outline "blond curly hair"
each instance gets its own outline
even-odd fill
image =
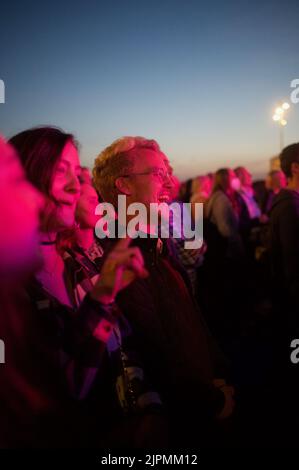
[[[94,184],[104,201],[112,203],[116,208],[117,204],[117,199],[119,192],[115,184],[117,178],[130,172],[134,166],[134,159],[135,159],[139,149],[150,149],[156,151],[160,151],[160,147],[156,141],[137,136],[136,137],[126,136],[116,140],[109,146],[104,149],[95,159],[93,171],[93,180]]]

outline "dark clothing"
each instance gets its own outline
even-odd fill
[[[7,348],[6,364],[1,369],[0,409],[3,435],[0,434],[1,447],[28,447],[39,448],[74,447],[87,445],[87,430],[91,427],[84,418],[85,414],[74,393],[75,389],[79,394],[88,381],[91,367],[105,354],[105,345],[101,345],[92,335],[94,325],[98,323],[101,316],[101,305],[87,296],[75,318],[72,314],[72,310],[59,304],[53,311],[49,297],[38,295],[34,298],[22,292],[18,294],[15,290],[13,303],[2,305],[1,334]],[[76,347],[76,355],[72,353]]]
[[[264,197],[262,202],[262,206],[261,211],[262,209],[262,214],[270,215],[270,214],[273,204],[275,197],[275,195],[273,191],[271,190],[267,190],[269,191],[265,192]]]
[[[243,255],[244,249],[240,233],[241,229],[245,231],[244,213],[247,211],[246,206],[241,197],[236,192],[234,196],[234,206],[231,199],[221,190],[217,190],[211,196],[207,204],[206,211],[206,215],[209,224],[208,233],[212,233],[212,227],[215,226],[214,233],[218,232],[219,241],[223,237],[223,243],[220,243],[221,247],[226,249],[222,254],[222,258],[228,259],[238,258]],[[215,235],[211,236],[216,245],[217,244]],[[207,240],[209,251],[209,236]],[[214,246],[210,247],[213,251]]]
[[[298,422],[297,401],[299,390],[298,371],[296,367],[291,361],[291,341],[299,337],[299,196],[298,192],[284,188],[275,198],[270,216],[270,250],[272,275],[273,319],[275,366],[276,377],[279,377],[280,389],[278,388],[279,400],[285,400],[288,404],[287,410],[291,410],[293,423]]]
[[[298,192],[292,190],[284,189],[275,197],[270,217],[271,257],[271,261],[273,280],[273,291],[278,309],[283,309],[288,318],[290,325],[298,330],[299,322],[299,229],[299,196]]]
[[[198,309],[193,300],[182,276],[174,266],[168,257],[165,242],[161,252],[157,248],[157,239],[138,239],[133,243],[140,248],[144,258],[146,268],[149,272],[149,278],[136,281],[124,291],[118,295],[117,302],[128,319],[138,342],[138,348],[142,353],[146,367],[156,387],[161,394],[164,403],[177,415],[192,410],[198,416],[211,418],[221,411],[224,404],[224,394],[212,384],[212,380],[216,377],[223,377],[223,370],[216,375],[217,353]]]
[[[148,426],[153,423],[145,413],[159,417],[161,406],[160,397],[147,382],[139,356],[136,351],[130,326],[115,304],[106,306],[95,300],[87,293],[92,287],[93,276],[98,274],[96,266],[81,253],[80,261],[68,254],[65,260],[69,283],[74,292],[74,297],[78,302],[76,307],[72,308],[62,304],[45,290],[38,281],[33,280],[23,295],[19,306],[14,303],[14,310],[3,306],[0,333],[7,346],[7,365],[1,370],[0,411],[3,435],[0,430],[0,447],[32,447],[36,448],[77,447],[100,447],[112,442],[117,445],[139,445],[145,435],[141,428],[144,421]],[[114,431],[119,427],[125,431],[117,436]]]

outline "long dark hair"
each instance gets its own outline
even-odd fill
[[[23,131],[12,137],[9,141],[17,151],[19,155],[27,176],[28,180],[44,194],[51,197],[50,191],[55,167],[67,142],[71,142],[77,147],[79,147],[72,134],[66,133],[60,129],[55,127],[38,127]]]

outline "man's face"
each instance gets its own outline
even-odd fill
[[[127,179],[128,195],[128,204],[136,202],[142,203],[149,209],[151,203],[157,203],[168,202],[173,185],[171,174],[172,172],[168,159],[162,152],[149,149],[139,149],[135,159],[134,166],[130,173],[130,175]]]

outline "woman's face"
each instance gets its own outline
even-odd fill
[[[0,137],[0,223],[1,227],[0,234],[0,274],[6,276],[32,270],[40,260],[39,245],[39,218],[40,212],[44,204],[44,200],[41,194],[26,180],[24,172],[15,152],[11,146],[7,144]]]
[[[57,204],[49,201],[48,213],[45,215],[47,231],[57,232],[58,231],[72,226],[75,221],[75,211],[77,202],[80,195],[80,185],[78,177],[80,176],[80,164],[78,152],[76,148],[72,142],[68,142],[65,146],[55,168],[51,188],[51,195]]]
[[[80,197],[77,204],[76,213],[76,222],[80,223],[80,228],[87,228],[94,229],[96,224],[99,219],[99,215],[95,215],[95,209],[99,203],[97,194],[95,189],[89,184],[81,184],[81,190]]]

